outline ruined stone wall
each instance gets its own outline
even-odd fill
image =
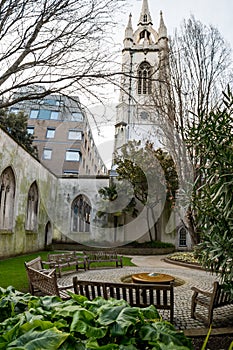
[[[95,240],[96,233],[94,229],[89,232],[72,233],[71,224],[71,218],[72,204],[75,198],[80,194],[84,194],[89,200],[92,205],[100,187],[108,186],[108,176],[82,176],[84,177],[72,176],[56,177],[38,161],[29,154],[0,128],[0,180],[4,170],[10,167],[14,175],[15,183],[14,199],[11,204],[13,209],[12,222],[11,227],[7,229],[3,229],[0,222],[0,258],[22,254],[34,251],[42,250],[52,243],[52,239],[61,242],[68,242],[73,240],[79,242]],[[29,189],[34,182],[37,184],[39,201],[37,222],[36,229],[30,230],[26,229]],[[4,202],[0,200],[0,206],[4,207]]]
[[[56,196],[56,185],[57,181],[56,177],[40,164],[37,160],[32,157],[0,128],[0,176],[6,168],[10,167],[14,173],[15,181],[15,189],[14,200],[11,204],[13,209],[13,214],[12,227],[9,229],[0,229],[0,258],[21,254],[28,252],[44,249],[45,244],[46,226],[50,221],[50,215],[55,209],[54,204]],[[35,180],[38,187],[39,199],[38,217],[36,230],[26,230],[25,225],[27,214],[28,192],[31,185]]]

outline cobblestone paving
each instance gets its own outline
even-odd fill
[[[173,276],[179,280],[183,280],[184,284],[174,287],[174,294],[175,303],[174,310],[174,324],[178,330],[179,329],[203,328],[204,324],[196,320],[192,319],[190,315],[192,294],[191,287],[196,286],[200,288],[204,288],[211,289],[212,283],[216,280],[216,276],[201,270],[181,267],[165,263],[155,264],[156,267],[140,266],[133,267],[92,269],[88,271],[82,271],[75,273],[65,275],[58,281],[60,285],[68,285],[72,284],[72,279],[74,275],[77,275],[79,279],[112,282],[120,282],[124,277],[141,272],[158,272],[168,274]],[[231,305],[214,311],[214,316],[213,327],[233,327],[233,305]],[[168,319],[168,314],[160,312],[164,319]]]

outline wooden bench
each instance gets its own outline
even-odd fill
[[[38,256],[38,257],[32,260],[28,261],[24,263],[26,268],[29,267],[31,267],[35,269],[36,270],[43,270],[44,268],[43,262],[40,256]]]
[[[74,287],[72,285],[68,286],[58,286],[57,282],[56,271],[55,269],[40,271],[35,269],[31,267],[27,267],[27,273],[29,281],[30,287],[30,291],[32,295],[54,295],[59,297],[64,300],[69,299],[70,299],[70,297],[66,290]]]
[[[34,269],[35,270],[42,272],[48,273],[52,270],[50,269],[46,269],[43,262],[41,257],[39,255],[38,257],[32,260],[26,262],[26,260],[24,263],[26,270],[27,273],[29,267]],[[29,283],[29,289],[31,294],[33,294],[33,286],[31,284],[29,276],[28,275]]]
[[[120,266],[123,267],[122,256],[118,256],[116,251],[115,250],[111,251],[98,251],[92,250],[94,251],[83,251],[84,257],[84,258],[86,262],[87,269],[90,269],[90,264],[93,262],[97,263],[104,262],[114,262],[116,263],[116,267]]]
[[[214,309],[224,306],[228,305],[233,304],[233,298],[231,298],[230,294],[223,289],[223,284],[222,286],[218,281],[214,282],[212,291],[203,290],[196,287],[191,288],[194,292],[192,297],[191,312],[191,317],[195,319],[200,319],[206,323],[209,327],[213,320],[213,315]],[[196,311],[197,305],[203,306],[205,311],[203,314]]]
[[[131,306],[144,307],[151,305],[153,305],[159,310],[168,310],[170,313],[170,322],[173,323],[174,307],[174,290],[173,281],[169,284],[155,284],[113,283],[106,282],[88,281],[78,280],[77,275],[73,279],[73,283],[74,293],[82,295],[86,297],[91,300],[99,296],[105,299],[112,298],[119,299],[117,300],[123,299],[127,301]]]
[[[69,252],[57,254],[48,254],[47,261],[42,263],[44,264],[48,264],[50,269],[51,268],[55,268],[57,272],[59,277],[61,277],[62,273],[62,269],[65,268],[75,266],[76,271],[78,271],[82,267],[85,271],[86,269],[86,260],[83,258],[77,255],[75,251],[71,251],[73,252]]]

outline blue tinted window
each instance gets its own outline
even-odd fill
[[[39,112],[39,110],[31,110],[30,113],[30,118],[33,119],[37,119]]]
[[[41,104],[45,104],[54,106],[58,106],[60,105],[60,101],[56,99],[44,99],[41,103]]]
[[[51,111],[49,110],[41,109],[39,112],[38,119],[50,119]]]

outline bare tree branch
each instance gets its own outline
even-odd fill
[[[109,43],[111,31],[115,24],[113,17],[120,9],[120,5],[124,3],[124,0],[30,0],[1,0],[0,5],[0,62],[1,66],[0,77],[0,107],[7,107],[17,102],[33,98],[41,98],[51,93],[63,92],[68,94],[74,91],[81,91],[88,81],[93,87],[97,79],[103,79],[113,72],[111,65],[113,61],[112,48]],[[29,86],[39,85],[44,87],[44,91],[29,90]],[[21,89],[25,94],[14,94]]]

